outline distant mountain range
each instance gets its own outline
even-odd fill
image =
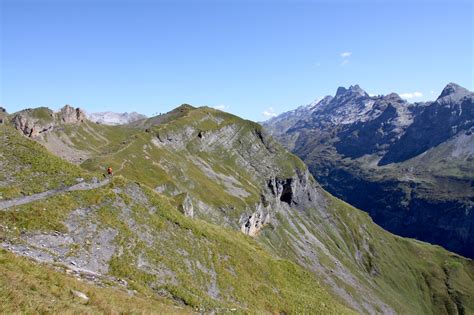
[[[126,124],[147,118],[147,116],[140,114],[136,112],[126,113],[128,112],[122,113],[118,113],[107,111],[109,112],[86,113],[87,118],[92,121],[98,123],[109,125],[121,125]]]
[[[450,83],[443,90],[437,99],[431,102],[410,103],[394,93],[388,95],[370,96],[357,85],[347,88],[339,87],[334,97],[328,96],[319,101],[282,114],[264,123],[264,127],[286,147],[305,161],[316,178],[330,192],[356,206],[369,212],[374,220],[388,230],[400,235],[411,237],[441,245],[451,250],[472,258],[474,254],[474,93],[454,83]]]

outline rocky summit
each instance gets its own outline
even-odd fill
[[[449,83],[434,102],[409,103],[394,93],[388,95],[370,96],[356,85],[349,88],[338,88],[335,97],[328,96],[320,101],[283,114],[264,123],[265,129],[307,164],[311,172],[324,188],[338,197],[368,212],[375,221],[388,230],[397,234],[437,244],[468,257],[474,258],[474,188],[474,93],[454,83]]]
[[[9,116],[10,123],[1,126],[0,164],[3,171],[0,181],[0,229],[2,272],[5,276],[0,279],[3,296],[16,295],[20,305],[40,311],[64,312],[64,303],[77,312],[112,312],[150,313],[150,307],[167,313],[334,314],[466,314],[474,312],[474,262],[433,245],[393,235],[375,224],[367,214],[338,199],[323,189],[300,159],[286,150],[260,125],[212,108],[183,105],[168,113],[124,125],[110,126],[82,119],[79,110],[65,110],[69,119],[42,108],[15,113]],[[340,91],[334,99],[354,104],[345,110],[330,98],[322,99],[323,108],[353,113],[362,110],[362,102],[367,96],[358,86]],[[373,108],[396,108],[389,99],[395,99],[400,109],[405,102],[392,95],[388,98],[373,99]],[[19,116],[30,120],[33,126],[51,126],[37,134],[16,125]],[[15,308],[9,299],[0,307],[7,312]],[[407,128],[403,118],[391,130]],[[44,276],[54,280],[54,286],[45,285]],[[113,176],[106,175],[108,167],[113,168]],[[320,124],[332,124],[329,117]]]

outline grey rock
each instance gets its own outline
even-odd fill
[[[89,297],[87,295],[82,292],[74,290],[71,290],[71,293],[76,297],[86,302],[89,301]]]
[[[185,196],[180,206],[179,207],[182,212],[187,216],[192,218],[194,215],[194,208],[193,203],[189,195],[190,194],[185,194]]]

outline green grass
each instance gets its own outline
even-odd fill
[[[122,149],[128,145],[140,131],[126,126],[111,126],[94,123],[86,120],[84,123],[72,125],[64,125],[63,130],[55,131],[56,136],[67,136],[75,148],[82,151],[91,151],[94,155],[106,156]]]
[[[30,116],[36,119],[41,123],[44,124],[52,122],[54,119],[54,112],[48,108],[44,107],[38,107],[40,108],[31,109],[29,113]]]
[[[171,205],[170,201],[145,187],[139,188],[146,199],[140,201],[128,191],[137,185],[117,176],[111,184],[96,190],[66,193],[31,205],[24,205],[1,213],[1,220],[11,233],[2,233],[4,238],[14,239],[19,236],[21,231],[50,231],[61,230],[61,224],[75,208],[94,207],[95,211],[93,217],[87,219],[84,224],[92,220],[102,228],[111,228],[119,232],[115,242],[123,253],[114,256],[110,264],[110,273],[119,278],[126,279],[131,287],[144,295],[151,290],[168,292],[174,299],[182,301],[193,308],[206,309],[237,309],[247,312],[325,313],[332,314],[351,313],[330,296],[318,283],[317,279],[310,273],[290,261],[278,259],[270,255],[253,239],[239,232],[210,224],[204,221],[187,218]],[[140,269],[136,263],[139,256],[143,257],[152,265],[169,271],[173,280]],[[114,204],[121,199],[131,210],[130,214],[124,216],[123,208],[119,208]],[[218,296],[212,296],[206,293],[213,281],[218,288]],[[152,243],[148,243],[141,238],[140,233],[149,233]],[[137,226],[129,226],[131,219]],[[149,212],[150,207],[156,212]]]
[[[27,195],[61,187],[73,185],[78,177],[87,180],[95,175],[92,173],[87,173],[82,169],[63,160],[51,154],[41,145],[22,136],[10,126],[4,125],[0,125],[0,139],[2,143],[0,147],[0,163],[1,167],[0,180],[0,195],[3,199],[9,199],[23,195]]]
[[[101,288],[84,282],[53,269],[49,266],[36,263],[24,258],[18,257],[4,250],[0,249],[0,308],[0,313],[5,314],[21,313],[26,314],[49,314],[53,313],[60,314],[116,314],[120,313],[147,314],[191,314],[192,310],[187,307],[173,305],[172,301],[163,298],[153,297],[152,292],[148,291],[148,295],[139,294],[131,297],[124,289],[111,288]],[[72,294],[72,289],[86,294],[90,298],[87,302],[80,300]]]
[[[376,284],[381,295],[390,305],[394,305],[399,313],[424,313],[446,314],[456,313],[456,303],[462,304],[465,312],[474,311],[474,303],[472,299],[474,295],[474,263],[460,256],[450,253],[442,248],[418,241],[402,238],[389,233],[373,223],[367,214],[357,210],[340,200],[328,195],[332,207],[338,215],[340,230],[344,232],[343,239],[354,241],[345,243],[347,249],[346,254],[354,253],[356,249],[363,252],[362,261],[359,267],[364,269],[368,274],[373,267],[377,271],[373,279]],[[368,247],[364,248],[364,243],[368,243]]]
[[[474,293],[474,265],[473,261],[451,253],[439,247],[414,240],[402,238],[389,233],[373,223],[369,215],[326,193],[327,207],[331,215],[325,218],[320,216],[316,208],[312,211],[292,213],[289,217],[280,213],[276,216],[278,227],[265,228],[258,238],[268,250],[294,261],[300,261],[302,265],[311,268],[314,258],[301,262],[301,255],[297,248],[303,244],[308,247],[307,253],[316,252],[316,259],[325,269],[324,273],[333,275],[333,279],[339,288],[344,290],[362,304],[364,297],[376,296],[400,314],[452,314],[457,312],[469,314],[474,312],[474,304],[472,300]],[[334,257],[353,276],[366,291],[338,277],[336,273],[332,274],[332,270],[337,269]],[[313,243],[306,243],[304,229],[316,236],[325,246],[333,258],[329,257],[326,253]],[[330,284],[326,288],[330,290]]]

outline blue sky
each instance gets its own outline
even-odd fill
[[[371,94],[402,93],[413,101],[434,99],[448,82],[453,81],[474,91],[473,48],[473,1],[185,1],[81,1],[1,0],[0,104],[12,112],[28,107],[46,106],[56,109],[67,103],[91,111],[138,111],[148,115],[169,110],[183,103],[215,106],[249,119],[260,121],[275,113],[280,113],[329,94],[334,94],[338,86],[358,84]]]

